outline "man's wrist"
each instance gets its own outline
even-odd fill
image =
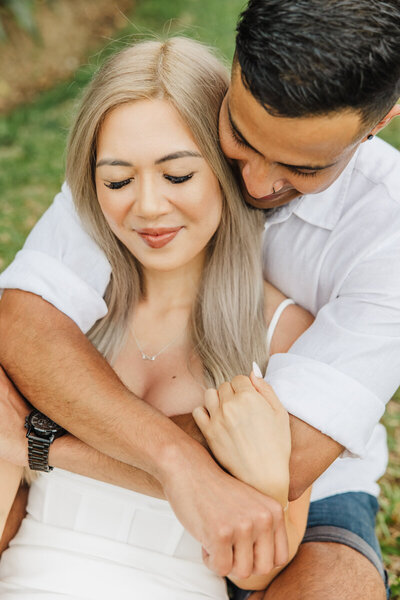
[[[205,466],[209,467],[213,465],[217,468],[219,468],[214,460],[204,447],[199,443],[186,435],[187,439],[181,438],[178,443],[174,442],[164,446],[163,450],[160,453],[158,463],[158,473],[157,478],[163,487],[176,478],[187,472],[193,473],[196,469],[200,469]]]

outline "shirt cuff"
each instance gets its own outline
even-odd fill
[[[107,306],[102,296],[87,284],[62,262],[42,252],[31,250],[20,250],[11,264],[0,276],[0,293],[5,289],[18,289],[38,295],[64,313],[76,323],[83,333],[87,333],[96,321],[107,314]],[[108,281],[108,276],[104,282],[104,292]]]
[[[362,457],[374,428],[385,411],[385,404],[374,394],[355,380],[327,364],[305,357],[289,353],[287,354],[275,354],[270,358],[266,375],[266,379],[273,389],[288,412],[309,424],[345,447],[342,457]]]

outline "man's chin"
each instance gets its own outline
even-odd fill
[[[302,194],[298,191],[293,189],[284,192],[280,195],[279,193],[268,196],[261,198],[256,198],[252,196],[244,189],[244,196],[246,203],[255,208],[266,210],[274,209],[285,205],[289,203],[293,200]]]

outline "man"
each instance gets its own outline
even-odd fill
[[[378,140],[370,141],[400,110],[396,102],[400,92],[400,11],[397,0],[308,0],[251,0],[239,23],[231,86],[221,109],[220,134],[223,150],[237,164],[248,203],[269,211],[265,244],[265,275],[272,283],[316,315],[316,322],[286,354],[272,356],[266,377],[290,413],[293,445],[291,461],[291,498],[297,498],[317,477],[306,541],[291,564],[259,598],[356,599],[385,597],[370,511],[356,490],[364,488],[363,469],[380,475],[385,459],[379,422],[385,404],[398,385],[400,354],[400,265],[400,162],[398,153]],[[28,239],[26,246],[0,280],[1,287],[21,290],[5,292],[0,313],[1,363],[25,395],[38,407],[82,440],[108,456],[140,468],[159,480],[177,515],[204,544],[210,554],[209,565],[222,574],[241,571],[241,550],[261,544],[257,520],[261,513],[252,494],[217,468],[202,448],[167,419],[127,392],[71,320],[85,332],[106,310],[102,297],[110,274],[103,256],[79,225],[66,188]],[[268,520],[277,535],[273,555],[276,564],[282,560],[282,513],[271,500]],[[248,502],[255,533],[242,532],[236,509]],[[328,495],[331,480],[343,481],[343,494]],[[365,456],[360,469],[353,457],[337,461],[320,477],[338,456]],[[188,432],[193,425],[189,416],[183,426]],[[64,315],[38,297],[54,304]]]

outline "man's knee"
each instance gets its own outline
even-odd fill
[[[266,591],[263,600],[328,600],[364,600],[369,597],[373,600],[386,600],[386,593],[384,584],[381,576],[373,564],[365,556],[343,544],[320,542],[309,542],[301,545],[295,558],[274,580]]]

